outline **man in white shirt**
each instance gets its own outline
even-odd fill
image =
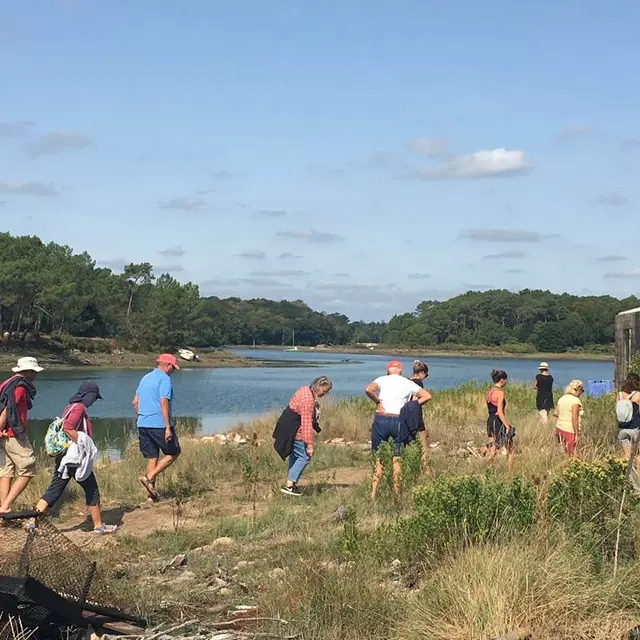
[[[393,443],[393,477],[394,491],[398,492],[401,472],[401,444],[399,436],[400,420],[400,412],[405,405],[414,399],[422,406],[432,398],[431,394],[412,381],[402,376],[402,366],[399,361],[393,360],[387,364],[387,375],[379,377],[368,385],[365,390],[366,395],[376,404],[376,414],[373,421],[371,441],[373,453],[376,453],[381,444],[391,439]],[[379,484],[383,474],[382,461],[377,457],[372,480],[372,489],[371,498],[375,498]]]

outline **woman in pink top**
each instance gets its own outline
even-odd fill
[[[85,411],[99,399],[102,399],[98,385],[93,382],[82,382],[77,392],[70,400],[63,412],[63,428],[70,441],[77,442],[79,432],[84,432],[92,439],[92,424]],[[63,478],[59,470],[61,462],[67,451],[58,454],[55,460],[51,483],[36,506],[36,511],[44,513],[59,500],[70,481],[75,475],[77,468],[70,465],[67,466],[68,478]],[[117,530],[117,526],[104,524],[101,516],[99,488],[93,470],[85,480],[78,481],[85,494],[86,504],[94,526],[94,533],[105,534],[113,533]],[[30,527],[36,527],[35,522],[31,520]]]

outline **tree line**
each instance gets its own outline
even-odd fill
[[[640,306],[637,296],[619,300],[609,296],[583,297],[538,290],[469,292],[446,301],[425,301],[413,312],[394,316],[389,322],[352,322],[345,314],[316,312],[302,301],[244,300],[237,298],[201,297],[197,284],[181,283],[168,274],[155,275],[151,263],[127,264],[121,274],[98,266],[88,253],[74,253],[69,247],[45,242],[34,236],[15,236],[0,232],[0,335],[34,340],[42,336],[68,336],[109,339],[126,348],[137,349],[245,345],[343,345],[372,342],[390,346],[450,348],[467,347],[501,347],[507,350],[558,352],[574,349],[609,349],[614,341],[615,315],[623,310]]]

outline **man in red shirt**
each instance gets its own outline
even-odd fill
[[[35,474],[35,456],[27,434],[27,417],[36,393],[33,383],[37,376],[43,369],[34,357],[23,357],[18,360],[17,366],[12,369],[14,375],[0,384],[0,514],[10,512],[12,504],[25,489]]]

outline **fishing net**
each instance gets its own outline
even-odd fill
[[[114,619],[133,620],[117,608],[118,598],[109,588],[107,582],[86,554],[55,528],[45,517],[38,516],[36,528],[28,532],[24,527],[29,513],[0,521],[0,610],[18,616],[24,624],[32,626],[73,624],[83,626],[87,624],[86,611],[98,613]]]

